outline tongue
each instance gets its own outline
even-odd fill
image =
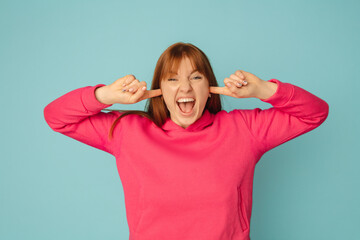
[[[178,104],[180,109],[182,110],[180,111],[187,113],[191,111],[194,105],[194,102],[182,102]]]

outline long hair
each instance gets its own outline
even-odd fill
[[[179,66],[181,61],[184,57],[188,57],[193,65],[200,73],[204,75],[209,82],[209,86],[218,86],[218,84],[209,61],[204,52],[197,47],[189,43],[178,42],[170,46],[162,53],[157,62],[154,72],[151,88],[151,90],[160,89],[161,81],[170,75],[170,72],[177,72]],[[145,107],[145,111],[133,110],[111,110],[124,113],[118,117],[112,124],[109,134],[109,139],[112,139],[113,135],[113,130],[120,119],[130,114],[136,114],[147,118],[154,122],[160,128],[170,116],[170,112],[167,108],[162,95],[152,98],[148,98]],[[211,113],[215,114],[222,110],[220,96],[217,94],[211,94],[206,103],[205,108]]]

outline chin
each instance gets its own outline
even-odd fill
[[[180,124],[181,126],[186,128],[187,127],[194,123],[196,120],[195,118],[191,118],[193,119],[189,119],[185,120],[181,119]]]
[[[177,119],[180,125],[185,128],[191,125],[192,124],[202,116],[200,115],[199,117],[199,110],[194,108],[193,108],[191,112],[189,114],[185,114],[183,113],[178,109],[176,109],[176,113]]]

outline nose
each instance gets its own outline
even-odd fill
[[[192,87],[190,81],[188,79],[184,79],[180,81],[180,83],[179,90],[183,92],[188,92],[192,90]]]

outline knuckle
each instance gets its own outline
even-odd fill
[[[136,86],[136,81],[132,81],[129,83],[129,86],[133,87],[131,86]]]
[[[124,84],[128,84],[130,77],[131,76],[127,75],[126,76],[122,78],[122,79],[124,83]]]
[[[133,93],[134,93],[138,90],[137,89],[135,86],[131,86],[128,90],[132,92]]]
[[[125,82],[129,83],[135,79],[135,76],[131,74],[127,75],[127,81]]]

